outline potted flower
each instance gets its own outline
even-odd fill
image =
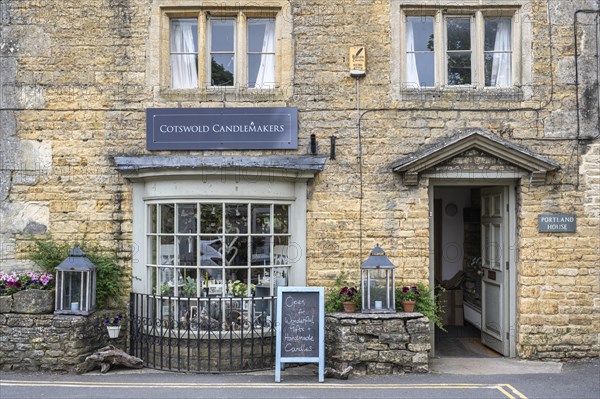
[[[420,293],[416,285],[411,286],[403,286],[400,293],[400,299],[405,312],[413,312],[417,300],[420,296]]]
[[[351,286],[352,287],[344,286],[340,291],[338,295],[343,305],[344,311],[347,313],[354,313],[356,310],[356,303],[355,301],[357,297],[358,291],[357,287]]]
[[[109,338],[113,339],[114,338],[118,338],[120,331],[121,326],[120,323],[123,318],[122,314],[118,314],[118,315],[114,317],[110,317],[108,316],[105,318],[104,323],[106,326],[108,332]]]

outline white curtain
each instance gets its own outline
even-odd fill
[[[408,17],[406,28],[406,44],[407,64],[406,83],[412,87],[420,87],[418,71],[416,61],[416,57],[414,51],[415,47],[414,42],[414,36],[412,20]]]
[[[497,25],[497,29],[496,33],[493,58],[491,79],[490,86],[503,87],[509,87],[511,84],[511,20],[508,18],[504,19],[500,19]]]
[[[256,79],[255,88],[273,88],[275,81],[275,59],[274,55],[275,37],[275,20],[265,20],[265,30],[261,52],[262,53],[261,57],[260,66]]]
[[[171,53],[176,53],[171,55],[171,88],[198,88],[198,80],[196,62],[196,58],[193,31],[196,25],[189,23],[184,23],[177,21],[173,21],[171,29]],[[191,53],[189,54],[175,54],[177,53]]]

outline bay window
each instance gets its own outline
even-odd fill
[[[290,214],[291,205],[287,203],[234,201],[228,202],[182,200],[178,201],[150,201],[146,203],[146,236],[147,264],[149,291],[156,295],[182,297],[218,297],[231,295],[244,296],[258,295],[263,296],[273,295],[278,285],[286,285],[290,272],[289,250],[291,237]]]

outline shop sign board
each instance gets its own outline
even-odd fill
[[[324,287],[278,287],[277,296],[277,320],[275,381],[280,383],[281,370],[285,363],[319,363],[319,382],[324,382]]]
[[[262,107],[260,108],[148,108],[146,114],[146,126],[147,150],[234,150],[257,149],[298,149],[298,111],[296,107]]]
[[[538,217],[538,232],[549,233],[561,233],[576,232],[576,214],[539,214]]]

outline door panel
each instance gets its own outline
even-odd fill
[[[509,341],[506,335],[508,324],[508,272],[506,268],[508,257],[508,236],[507,232],[508,218],[506,207],[508,200],[508,187],[503,187],[481,188],[482,213],[481,218],[482,242],[482,267],[483,271],[482,280],[482,341],[485,345],[506,356],[509,356]]]

